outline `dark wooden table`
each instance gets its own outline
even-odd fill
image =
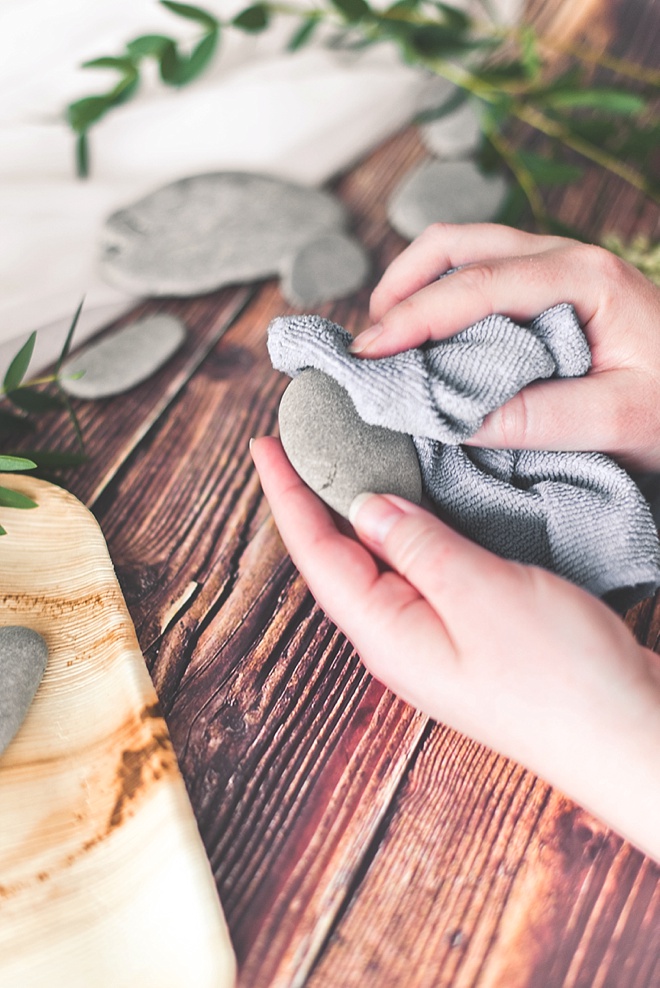
[[[123,397],[79,407],[92,461],[71,476],[70,487],[96,514],[106,538],[174,743],[224,906],[239,963],[241,988],[306,985],[310,988],[454,988],[498,986],[509,988],[649,988],[660,985],[660,868],[531,773],[411,709],[368,676],[354,651],[314,603],[279,540],[249,457],[248,439],[275,431],[277,404],[288,381],[271,369],[265,346],[266,328],[272,317],[287,311],[275,281],[186,300],[154,300],[139,306],[135,314],[173,312],[183,319],[191,332],[186,346],[158,375]],[[335,184],[336,191],[352,212],[357,233],[373,254],[375,278],[405,244],[387,226],[383,204],[397,180],[426,155],[413,128],[385,143]],[[577,219],[596,236],[604,230],[659,232],[658,214],[614,181],[590,172],[579,188],[555,196],[552,207],[567,223]],[[623,21],[612,4],[590,21],[617,51],[653,61],[660,36],[659,4],[626,1]],[[660,605],[648,599],[626,617],[639,639],[654,648],[660,639]],[[355,297],[320,310],[353,331],[366,325],[369,287]],[[576,5],[535,3],[532,11],[542,21],[552,6],[559,30]]]

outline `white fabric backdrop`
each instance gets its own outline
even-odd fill
[[[4,0],[0,8],[0,35],[4,41],[0,73],[0,372],[30,330],[39,329],[35,369],[53,359],[61,345],[66,326],[84,293],[87,301],[76,339],[80,340],[133,304],[135,299],[103,283],[95,272],[95,244],[100,226],[109,212],[169,180],[199,172],[232,168],[271,173],[307,184],[323,183],[412,118],[426,82],[422,74],[402,65],[395,52],[382,45],[356,58],[316,46],[292,55],[282,49],[295,24],[281,22],[258,37],[225,31],[220,55],[204,77],[180,91],[159,84],[154,70],[136,98],[110,114],[90,132],[92,177],[82,182],[74,174],[74,138],[61,116],[65,105],[76,98],[108,90],[117,73],[78,68],[85,59],[120,53],[126,41],[142,33],[164,33],[180,39],[197,35],[200,29],[151,0]],[[201,4],[224,18],[245,5],[231,0],[208,0]],[[516,15],[520,0],[498,0],[503,16]]]

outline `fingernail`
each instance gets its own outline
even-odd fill
[[[251,452],[254,441],[254,439],[253,437],[249,439],[249,449]]]
[[[391,528],[404,513],[400,508],[384,497],[370,492],[362,492],[352,501],[349,511],[349,520],[358,533],[376,544],[382,544]]]
[[[376,338],[380,336],[383,330],[382,325],[376,324],[357,335],[348,348],[349,352],[355,354],[364,352]]]

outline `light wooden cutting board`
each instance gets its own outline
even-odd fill
[[[0,758],[0,985],[4,988],[202,988],[224,988],[234,983],[235,962],[214,882],[150,678],[99,527],[85,507],[61,488],[26,477],[3,475],[0,483],[23,491],[40,504],[35,510],[2,510],[2,523],[9,533],[0,539],[0,625],[22,624],[38,631],[47,641],[49,657],[45,675],[22,728]]]

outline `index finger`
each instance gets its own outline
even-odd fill
[[[540,252],[560,243],[560,238],[532,234],[505,226],[491,223],[473,224],[449,224],[437,223],[430,226],[393,260],[373,291],[370,303],[370,319],[376,323],[395,305],[437,279],[450,269],[478,261]]]

